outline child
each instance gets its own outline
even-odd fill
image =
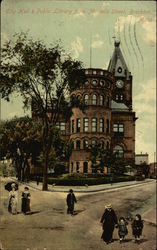
[[[124,240],[125,237],[128,233],[127,224],[128,224],[126,220],[125,221],[124,217],[120,217],[118,224],[118,234],[120,238],[120,242],[121,244],[122,240]]]
[[[141,216],[140,214],[136,214],[134,221],[133,219],[132,228],[132,233],[135,238],[135,242],[139,243],[140,237],[142,235],[143,225],[143,221],[141,220]]]

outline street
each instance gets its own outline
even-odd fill
[[[111,203],[118,217],[122,216],[127,217],[133,215],[136,213],[147,214],[148,211],[155,207],[156,181],[145,183],[142,185],[107,191],[103,191],[95,193],[75,193],[78,202],[75,206],[75,215],[72,216],[66,213],[66,197],[67,193],[57,192],[45,192],[30,188],[31,196],[31,215],[23,215],[21,212],[21,193],[25,185],[21,184],[19,188],[19,200],[18,209],[19,213],[16,215],[9,214],[7,210],[8,202],[8,191],[4,190],[4,179],[1,179],[0,188],[1,186],[0,227],[0,241],[4,250],[87,250],[101,250],[105,249],[114,250],[124,249],[125,250],[132,250],[136,249],[141,250],[147,249],[152,250],[156,250],[156,227],[154,223],[145,222],[144,225],[143,235],[139,245],[135,244],[133,240],[130,221],[128,228],[129,232],[124,243],[120,244],[116,228],[114,231],[113,243],[106,245],[101,239],[102,227],[101,229],[100,219],[103,213],[105,204]]]

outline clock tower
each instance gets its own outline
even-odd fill
[[[134,161],[135,157],[135,123],[136,119],[135,113],[132,109],[132,77],[131,73],[128,68],[121,51],[120,46],[120,42],[115,40],[114,47],[114,51],[112,56],[108,67],[108,71],[113,75],[112,98],[111,105],[111,118],[112,116],[111,123],[111,147],[113,151],[118,153],[119,157],[125,158],[129,162]]]
[[[113,97],[112,99],[117,103],[122,103],[126,105],[129,109],[132,109],[132,77],[131,72],[129,72],[128,68],[125,61],[121,51],[120,48],[120,43],[119,41],[115,41],[114,45],[115,47],[112,57],[109,64],[108,71],[114,75]]]

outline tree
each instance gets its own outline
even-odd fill
[[[85,81],[85,74],[81,62],[72,60],[70,56],[65,56],[65,53],[62,48],[57,44],[48,48],[42,41],[34,41],[28,38],[27,34],[22,33],[15,35],[15,41],[6,42],[2,49],[1,58],[1,71],[0,75],[1,79],[1,85],[0,90],[4,99],[9,100],[9,97],[12,92],[17,91],[23,97],[25,109],[32,105],[33,114],[34,114],[39,118],[42,124],[42,148],[44,160],[43,175],[43,190],[47,190],[47,176],[48,160],[53,142],[53,131],[55,128],[56,124],[61,118],[66,120],[72,114],[72,104],[66,99],[70,91],[76,88]]]
[[[97,172],[99,169],[102,173],[105,165],[110,171],[110,173],[114,174],[123,174],[126,170],[127,161],[123,158],[119,158],[117,153],[113,153],[112,150],[102,148],[100,144],[97,145],[93,146],[91,146],[90,153],[90,159],[92,163],[92,167],[94,172]]]
[[[0,151],[1,153],[0,157],[2,160],[5,156],[8,159],[12,159],[18,176],[19,181],[23,177],[25,176],[21,176],[22,170],[23,164],[24,166],[24,161],[28,158],[31,153],[34,159],[40,152],[41,150],[41,128],[40,124],[33,122],[31,118],[27,117],[16,118],[16,117],[12,119],[8,121],[2,123],[0,129]]]

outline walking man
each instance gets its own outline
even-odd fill
[[[68,209],[67,207],[67,212],[69,215],[69,213],[73,215],[74,211],[74,203],[77,203],[77,201],[72,189],[71,190],[70,188],[69,193],[67,196],[67,200],[66,198]]]

